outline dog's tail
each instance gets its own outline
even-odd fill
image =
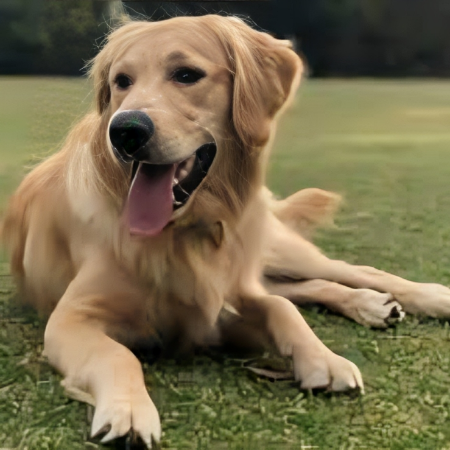
[[[273,195],[269,206],[276,217],[287,226],[296,231],[306,238],[310,239],[315,229],[319,227],[330,226],[334,225],[333,218],[343,198],[338,194],[320,189],[316,188],[308,188],[297,192],[283,200],[276,200]]]

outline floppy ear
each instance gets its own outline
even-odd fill
[[[148,23],[138,22],[132,22],[130,18],[123,16],[118,23],[118,28],[113,31],[106,37],[105,44],[99,53],[87,64],[89,75],[93,82],[95,93],[95,104],[97,112],[101,115],[109,106],[111,95],[108,78],[110,69],[114,58],[124,51],[135,35],[148,27]]]
[[[97,112],[101,115],[105,111],[109,104],[111,95],[108,80],[109,71],[110,65],[101,64],[102,61],[94,61],[93,69],[91,72],[91,78],[92,76],[95,92],[95,103]]]
[[[255,31],[238,18],[232,17],[220,18],[227,20],[223,24],[224,30],[219,35],[229,55],[234,75],[233,114],[233,123],[237,133],[245,145],[260,147],[267,143],[270,136],[271,126],[275,116],[295,93],[300,81],[302,70],[301,60],[293,50],[290,41],[276,39],[266,33]]]
[[[106,110],[110,102],[110,96],[111,96],[108,78],[113,56],[107,43],[104,48],[88,63],[88,74],[92,81],[94,88],[95,96],[94,100],[97,113],[100,115]],[[107,37],[107,41],[109,41],[111,37]]]

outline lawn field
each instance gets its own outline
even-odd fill
[[[399,326],[382,331],[363,328],[345,319],[314,307],[303,312],[308,322],[329,348],[359,365],[366,384],[365,396],[301,392],[292,380],[276,381],[258,377],[246,368],[250,355],[206,353],[184,361],[160,360],[153,364],[144,363],[148,388],[160,412],[164,433],[161,447],[169,449],[292,450],[296,449],[450,450],[450,330],[448,322],[408,316]],[[354,80],[306,80],[296,101],[280,125],[267,184],[281,197],[305,187],[319,187],[341,193],[346,199],[332,229],[319,231],[316,241],[328,255],[354,263],[374,266],[416,281],[450,283],[450,81]],[[44,325],[33,312],[23,309],[14,302],[14,289],[4,257],[0,257],[0,449],[67,450],[108,448],[88,439],[90,408],[66,398],[59,384],[61,377],[48,366],[41,354]],[[0,215],[7,199],[32,162],[57,148],[71,124],[88,109],[91,99],[89,83],[80,79],[36,78],[0,78]],[[280,359],[260,358],[253,363],[284,368]]]

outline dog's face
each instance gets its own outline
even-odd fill
[[[148,141],[139,146],[139,142],[134,146],[128,141],[121,145],[120,136],[114,140],[115,134],[110,132],[111,141],[121,157],[127,160],[132,159],[152,164],[165,164],[180,163],[193,155],[195,151],[203,145],[223,139],[230,120],[231,88],[231,76],[224,50],[215,36],[201,27],[181,21],[175,27],[169,22],[152,23],[146,35],[129,47],[126,52],[114,61],[109,72],[109,84],[111,92],[111,109],[113,113],[111,124],[119,122],[118,129],[122,126],[125,140],[127,129],[134,125],[126,117],[128,111],[140,111],[150,118],[154,132],[149,133]],[[123,121],[118,120],[118,116],[125,116]]]
[[[258,33],[237,19],[214,16],[191,18],[177,18],[157,23],[134,23],[126,25],[111,35],[108,43],[94,62],[92,73],[98,87],[97,100],[99,112],[109,119],[107,137],[112,156],[126,166],[133,164],[133,178],[125,206],[125,215],[132,234],[147,236],[157,235],[182,212],[202,184],[210,189],[225,204],[242,204],[247,191],[255,179],[258,152],[268,141],[274,115],[285,102],[300,73],[299,60],[284,42],[278,41],[263,33]],[[203,183],[205,177],[210,183]]]
[[[170,220],[175,209],[182,207],[206,175],[216,154],[216,149],[229,131],[232,80],[225,53],[215,35],[196,24],[179,21],[177,28],[169,22],[153,23],[147,34],[128,48],[126,52],[114,61],[109,72],[110,100],[112,116],[109,127],[109,137],[114,153],[119,160],[135,163],[135,172],[126,207],[126,214],[132,234],[151,236],[159,233]]]

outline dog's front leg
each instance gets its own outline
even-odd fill
[[[136,327],[139,322],[137,318],[145,316],[139,309],[139,295],[133,287],[128,285],[125,277],[118,271],[108,267],[108,277],[102,278],[102,270],[92,265],[82,269],[68,288],[50,318],[45,331],[45,352],[51,364],[57,368],[64,376],[63,384],[68,394],[85,401],[90,401],[96,406],[92,426],[92,437],[106,432],[102,440],[104,442],[126,434],[133,429],[150,448],[152,439],[159,440],[161,431],[158,413],[146,389],[141,365],[132,352],[107,334],[118,327],[130,328],[130,320]]]
[[[342,357],[335,354],[323,344],[311,329],[293,304],[285,298],[273,295],[262,294],[243,296],[238,311],[245,324],[259,331],[263,330],[274,343],[280,353],[284,356],[289,356],[293,358],[295,378],[300,381],[303,389],[325,388],[334,391],[343,391],[356,388],[363,390],[363,381],[359,370],[356,365]]]

